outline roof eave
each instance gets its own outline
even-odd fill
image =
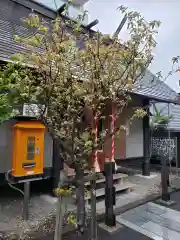
[[[143,98],[150,99],[148,100],[153,100],[157,102],[167,103],[171,103],[175,104],[180,105],[180,99],[179,101],[170,99],[158,98],[153,96],[140,94],[141,93],[136,93],[132,92],[131,94],[139,96]]]

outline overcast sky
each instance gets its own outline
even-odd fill
[[[118,11],[116,10],[118,6],[123,5],[128,7],[133,10],[139,11],[147,20],[160,20],[162,23],[159,32],[159,34],[156,39],[158,43],[158,45],[154,51],[155,59],[150,69],[155,73],[161,71],[165,77],[171,68],[171,60],[173,56],[180,55],[180,0],[90,0],[85,6],[89,13],[89,20],[91,21],[97,18],[99,21],[97,28],[104,33],[113,33],[116,29],[122,17]],[[179,92],[180,92],[179,82],[180,78],[180,73],[178,73],[173,76],[167,80],[167,83],[174,89]]]
[[[152,72],[156,73],[162,71],[164,78],[168,73],[170,71],[172,66],[171,61],[172,57],[175,56],[180,55],[180,0],[90,0],[85,6],[89,13],[89,21],[93,21],[97,18],[99,21],[97,28],[104,33],[113,33],[116,29],[120,22],[122,18],[117,10],[118,6],[123,5],[128,7],[133,10],[139,11],[144,16],[146,20],[160,20],[162,23],[159,32],[159,34],[156,39],[158,44],[154,52],[155,58],[150,68]],[[180,92],[179,82],[180,78],[180,73],[178,73],[169,78],[168,78],[167,82],[172,88],[178,92]],[[45,4],[50,7],[54,5],[54,0],[35,0]],[[120,37],[124,38],[123,37],[125,33],[122,30]],[[61,0],[56,0],[56,3],[60,4]]]

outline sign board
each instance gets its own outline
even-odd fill
[[[25,103],[23,106],[23,116],[36,117],[37,117],[41,116],[44,112],[44,116],[45,115],[47,114],[47,109],[45,110],[45,114],[44,111],[45,107],[45,105],[39,104],[31,104]]]

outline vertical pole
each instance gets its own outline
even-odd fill
[[[97,226],[96,211],[96,181],[94,171],[93,173],[93,179],[91,181],[91,240],[96,240],[97,238]]]
[[[112,134],[112,139],[111,137],[112,144],[111,148],[112,146],[111,160],[113,162],[114,162],[115,152],[115,138],[114,134]],[[111,133],[115,132],[114,131],[115,127],[115,119],[114,112],[112,112],[111,119]]]
[[[114,135],[115,127],[115,122],[116,120],[114,108],[112,109],[111,122],[111,131],[112,135],[111,140],[111,162],[114,162],[115,164],[115,171],[117,167],[115,161],[115,133]]]
[[[170,131],[168,127],[168,126],[167,124],[168,138],[168,162],[169,168],[168,175],[167,179],[168,177],[168,186],[170,186],[170,174],[171,166],[172,162],[171,164],[172,158],[172,153],[170,152],[171,150],[171,135]],[[169,118],[170,116],[170,107],[169,106],[170,106],[168,102],[168,116]]]
[[[24,183],[24,195],[23,210],[23,218],[24,220],[28,220],[29,207],[30,191],[30,182],[28,181]]]
[[[145,176],[150,176],[150,144],[151,138],[150,130],[149,117],[149,106],[147,110],[147,114],[143,119],[143,146],[144,160],[142,164],[142,175]],[[145,107],[149,105],[149,99],[145,99],[143,103],[144,108]]]
[[[97,114],[94,119],[95,121],[95,145],[97,148],[98,140],[98,119]],[[98,163],[98,158],[97,154],[98,152],[96,147],[95,154],[95,162]]]
[[[55,229],[54,240],[61,240],[62,238],[62,228],[63,222],[62,224],[63,217],[62,202],[62,196],[59,196],[58,198],[56,214],[56,222]]]
[[[55,227],[54,240],[61,240],[62,238],[63,219],[63,206],[62,204],[63,198],[60,194],[60,196],[58,196],[58,199],[56,213],[56,222]],[[56,187],[60,188],[63,184],[65,179],[65,175],[63,170],[61,170],[59,174],[59,179],[58,186]]]
[[[96,172],[100,172],[100,167],[98,161],[98,149],[96,148],[94,153],[93,156],[93,168],[95,171]],[[96,114],[94,118],[95,126],[95,132],[94,141],[94,145],[97,146],[98,144],[98,123],[99,125],[98,117]]]
[[[113,174],[115,171],[115,163],[111,161],[109,162],[105,162],[104,169],[106,179],[105,190],[105,224],[110,227],[116,226],[116,221],[114,212],[113,207],[115,204],[115,188],[113,185]]]
[[[176,146],[177,152],[177,168],[180,168],[180,135],[178,132],[176,138],[177,144],[177,148]]]
[[[98,151],[96,147],[93,157],[93,169],[92,173],[93,177],[91,181],[91,240],[96,240],[97,238],[97,227],[96,210],[96,178],[95,173],[96,171],[95,167],[99,168],[98,167],[98,155],[97,156]],[[94,118],[95,122],[95,135],[94,142],[95,146],[97,146],[98,142],[98,118],[96,114]],[[97,166],[94,166],[95,163]]]
[[[111,227],[116,226],[116,220],[113,207],[115,204],[115,193],[116,191],[114,186],[113,185],[113,173],[115,173],[115,163],[114,159],[115,153],[115,144],[114,146],[115,140],[114,132],[115,126],[115,122],[114,109],[112,109],[111,122],[111,131],[112,135],[111,142],[112,140],[111,146],[112,150],[111,155],[111,160],[107,162],[105,162],[104,169],[106,179],[105,190],[105,209],[106,207],[105,216],[105,223],[106,225]]]
[[[170,195],[168,191],[168,183],[169,173],[168,175],[169,170],[167,164],[167,156],[162,156],[162,165],[161,176],[162,192],[162,200],[165,201],[169,201],[170,199]]]
[[[170,201],[170,195],[168,191],[169,175],[168,161],[169,159],[169,146],[170,148],[169,144],[167,144],[169,145],[164,147],[165,151],[162,151],[161,158],[162,167],[161,172],[161,176],[162,192],[162,200],[166,202],[169,201]],[[164,138],[169,140],[168,137],[169,137],[169,133],[166,125],[166,128],[163,129],[164,134],[162,134],[166,137]]]
[[[77,207],[77,228],[80,234],[84,232],[85,224],[85,198],[84,193],[85,193],[84,176],[84,170],[81,164],[76,164],[76,179],[77,187],[76,191]]]

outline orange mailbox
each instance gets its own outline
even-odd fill
[[[44,137],[45,127],[42,123],[35,121],[33,121],[28,122],[20,122],[14,125],[13,128],[14,133],[13,140],[13,148],[12,153],[13,151],[12,162],[12,176],[17,177],[21,177],[26,176],[43,174],[44,162]]]

